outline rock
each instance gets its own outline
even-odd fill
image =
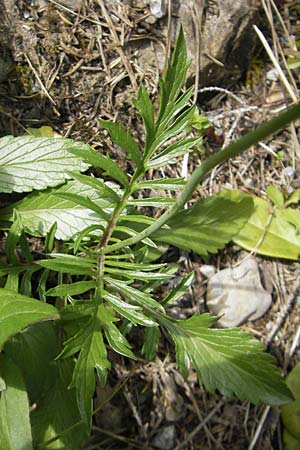
[[[60,2],[59,3],[64,6],[75,11],[77,11],[81,8],[83,4],[83,0],[60,0]],[[49,5],[49,1],[47,0],[36,0],[36,3],[38,7],[42,7],[41,8],[46,6]]]
[[[215,266],[211,265],[210,265],[205,264],[201,266],[199,270],[201,271],[199,272],[207,278],[210,278],[215,275],[216,271],[216,270]]]
[[[167,1],[165,0],[150,0],[150,10],[152,15],[158,18],[159,18],[163,17],[166,13],[167,9]]]
[[[283,171],[284,175],[286,175],[286,176],[291,178],[292,177],[294,176],[295,172],[295,170],[290,166],[288,166],[284,168]]]
[[[207,306],[210,312],[215,315],[222,315],[221,319],[217,322],[220,327],[233,327],[238,326],[248,320],[255,320],[261,317],[267,311],[271,304],[272,300],[271,294],[264,289],[261,282],[258,266],[255,258],[251,257],[246,259],[237,267],[222,270],[208,280],[207,293]]]
[[[199,59],[200,67],[200,86],[227,84],[239,78],[242,72],[246,70],[254,51],[257,38],[252,26],[255,22],[258,15],[258,0],[221,0],[205,2],[202,0],[172,0],[172,27],[173,33],[172,40],[174,44],[180,25],[183,26],[189,58],[192,62],[189,74],[194,74],[197,69],[196,64],[196,57],[198,49],[195,23],[196,19],[201,22],[200,26],[201,30]],[[158,22],[162,29],[162,35],[167,36],[167,20],[164,0],[151,0],[149,8],[153,16],[161,18]],[[157,59],[155,55],[157,51],[161,51],[161,46],[158,42],[147,45],[139,54],[143,59],[141,66],[146,73],[150,65],[153,65],[152,61]],[[198,9],[197,17],[195,13],[196,5]]]
[[[163,450],[170,450],[174,448],[175,446],[176,431],[174,425],[163,426],[155,436],[152,441],[152,445],[157,448]]]
[[[278,75],[278,71],[276,69],[272,69],[268,71],[266,75],[267,80],[272,81],[276,81],[274,82],[278,81],[279,77]]]

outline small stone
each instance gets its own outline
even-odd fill
[[[155,436],[152,441],[152,445],[157,448],[163,450],[170,450],[174,449],[175,445],[176,432],[175,427],[174,425],[168,425],[160,429],[160,430]]]
[[[149,14],[149,16],[145,18],[145,22],[151,25],[155,24],[157,20],[157,17],[151,14],[150,16]]]
[[[207,292],[207,306],[209,310],[213,315],[222,316],[217,324],[221,327],[235,327],[240,325],[248,320],[255,320],[261,317],[267,311],[271,304],[272,300],[271,294],[264,289],[261,282],[258,266],[255,258],[251,257],[246,259],[237,267],[221,270],[208,281]]]
[[[294,176],[295,172],[295,170],[290,166],[288,166],[284,168],[283,171],[284,175],[286,175],[288,177],[292,178]]]
[[[150,0],[150,8],[151,14],[157,18],[161,18],[166,14],[167,6],[166,0]]]
[[[60,0],[60,2],[59,3],[66,7],[76,11],[80,9],[83,3],[83,0]],[[50,3],[46,0],[35,0],[37,7],[41,7],[41,8],[46,6]]]
[[[205,264],[201,266],[199,270],[201,271],[199,272],[207,278],[211,278],[214,274],[215,276],[216,270],[215,266],[211,265],[207,265]]]
[[[274,82],[278,81],[278,73],[276,69],[272,69],[268,71],[266,75],[267,80],[272,81],[276,81]]]

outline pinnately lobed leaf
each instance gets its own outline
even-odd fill
[[[129,158],[134,160],[138,164],[140,161],[142,156],[139,147],[133,138],[129,130],[125,130],[125,128],[120,124],[111,121],[101,120],[100,119],[100,123],[109,133],[112,141],[123,149],[127,153]]]
[[[83,153],[90,148],[88,145],[68,139],[47,137],[41,138],[37,138],[33,136],[24,136],[18,137],[6,136],[0,139],[0,192],[28,192],[34,189],[38,190],[59,185],[69,178],[68,171],[73,170],[82,171],[87,170],[89,164],[83,163],[82,158],[73,155],[70,150],[80,149]]]
[[[5,342],[12,336],[35,322],[58,319],[58,313],[55,307],[32,298],[30,298],[7,289],[0,289],[0,350],[1,350]]]
[[[195,315],[188,319],[180,321],[165,320],[161,319],[161,323],[167,328],[175,343],[177,364],[184,377],[188,376],[190,362],[196,370],[200,383],[210,392],[218,391],[227,396],[237,395],[241,400],[248,400],[255,404],[262,402],[271,405],[278,405],[290,402],[293,397],[280,375],[274,364],[274,358],[264,351],[264,346],[250,335],[237,329],[217,329],[209,328],[218,320],[208,314]]]

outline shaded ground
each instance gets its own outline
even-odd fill
[[[54,0],[43,3],[18,0],[11,3],[11,7],[2,24],[1,44],[0,133],[18,135],[30,126],[49,125],[59,134],[84,141],[109,154],[127,171],[131,169],[121,150],[109,145],[97,122],[98,118],[115,118],[131,128],[137,138],[143,133],[132,103],[139,82],[143,81],[153,96],[157,95],[161,61],[144,71],[136,56],[146,40],[160,41],[164,52],[169,45],[159,21],[154,24],[147,23],[148,9],[142,6],[129,7],[126,2],[115,2],[112,12],[106,14],[101,3],[85,1],[78,10],[57,4]],[[114,365],[106,390],[98,390],[94,406],[105,404],[95,418],[92,437],[87,448],[92,449],[148,448],[205,450],[210,449],[239,450],[261,450],[282,449],[282,431],[278,410],[208,394],[198,386],[193,371],[185,384],[175,369],[172,344],[163,338],[157,358],[148,365],[141,359],[131,364],[117,355],[111,355]],[[284,107],[290,100],[279,79],[273,81],[266,75],[271,65],[259,59],[254,61],[242,84],[199,94],[198,102],[214,125],[207,137],[205,151],[210,152],[229,142]],[[289,193],[300,186],[299,180],[300,162],[299,129],[296,124],[263,144],[251,149],[225,166],[217,168],[205,181],[199,194],[204,196],[219,191],[223,186],[238,188],[264,197],[267,185],[272,184]],[[262,263],[265,275],[273,287],[273,306],[262,319],[246,324],[242,327],[266,343],[285,373],[299,360],[299,301],[298,282],[300,274],[300,264],[258,258]],[[245,253],[233,246],[229,246],[221,253],[205,262],[196,256],[176,253],[168,256],[182,263],[182,272],[195,270],[197,281],[178,309],[171,312],[185,318],[193,312],[205,311],[206,280],[199,271],[202,264],[212,264],[218,269],[231,266],[245,257]],[[297,2],[282,2],[281,14],[288,33],[284,32],[274,12],[273,44],[280,55],[280,45],[290,56],[288,36],[300,36],[297,20]],[[196,151],[188,159],[188,172],[192,171],[203,155]],[[292,73],[291,85],[297,95],[299,85],[299,70]],[[180,167],[166,169],[171,176],[180,175],[185,168],[183,163]],[[137,333],[135,337],[138,349],[140,337]],[[275,156],[281,151],[281,159]]]

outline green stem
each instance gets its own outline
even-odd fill
[[[172,216],[182,209],[191,196],[194,191],[209,171],[218,165],[223,163],[247,150],[248,148],[283,128],[291,122],[300,117],[300,104],[296,104],[269,121],[264,123],[235,142],[231,144],[224,149],[210,156],[194,171],[181,195],[177,199],[175,204],[160,217],[157,221],[141,232],[136,235],[121,242],[108,246],[103,249],[103,255],[134,244],[148,237],[169,221]]]

